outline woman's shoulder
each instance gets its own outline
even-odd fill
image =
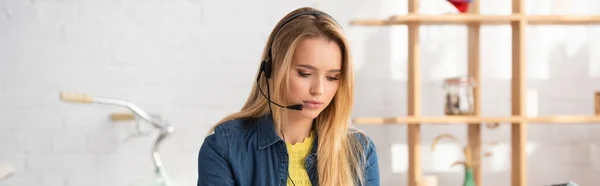
[[[215,126],[211,133],[206,136],[203,143],[212,147],[213,148],[222,152],[230,151],[235,148],[249,142],[245,137],[252,136],[257,136],[255,135],[248,135],[255,131],[249,120],[245,119],[232,119],[221,122]]]
[[[358,139],[370,141],[371,140],[369,136],[363,131],[359,129],[355,128],[350,128],[349,131],[349,133],[353,136]]]
[[[375,148],[375,146],[372,140],[364,131],[354,128],[350,128],[350,132],[349,130],[350,135],[352,135],[356,142],[360,143],[361,146],[365,148],[365,150],[374,150]]]
[[[226,135],[243,132],[247,132],[252,131],[253,128],[251,124],[249,124],[253,122],[253,119],[242,118],[238,118],[236,119],[232,119],[224,121],[215,126],[214,130],[214,134],[222,134]]]

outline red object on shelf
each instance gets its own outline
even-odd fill
[[[446,0],[449,2],[456,8],[459,12],[464,13],[468,11],[469,5],[471,1],[472,0]]]

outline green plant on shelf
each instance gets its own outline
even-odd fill
[[[464,169],[464,179],[463,186],[476,186],[474,178],[474,170],[473,170],[475,166],[480,164],[480,162],[475,160],[473,154],[472,147],[468,145],[462,145],[459,139],[451,134],[445,133],[437,136],[433,141],[431,148],[432,152],[435,152],[436,145],[443,139],[449,139],[457,145],[463,150],[464,160],[462,161],[456,161],[449,166],[452,167],[459,165],[463,165]],[[494,154],[490,151],[486,151],[483,155],[483,157],[489,157]],[[484,145],[493,147],[497,145],[497,142],[491,142]]]

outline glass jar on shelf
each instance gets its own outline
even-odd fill
[[[453,77],[451,78],[444,79],[443,87],[445,92],[445,102],[444,111],[446,115],[470,115],[474,113],[474,89],[477,84],[476,79],[469,77]]]

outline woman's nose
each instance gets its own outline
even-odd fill
[[[313,85],[311,87],[311,94],[315,95],[319,95],[323,94],[324,90],[323,84],[324,84],[322,79],[320,78],[315,78],[317,79],[313,81]]]

